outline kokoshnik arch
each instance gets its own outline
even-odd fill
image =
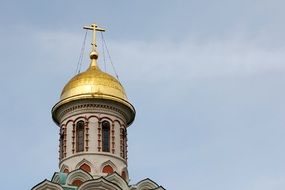
[[[127,128],[131,125],[135,118],[135,109],[132,104],[128,101],[124,88],[116,78],[105,72],[101,71],[97,64],[98,55],[96,41],[96,31],[106,31],[95,24],[92,24],[83,28],[93,32],[92,45],[90,56],[90,66],[86,71],[78,74],[71,79],[65,86],[62,91],[59,102],[52,108],[52,117],[54,121],[59,127],[59,172],[55,172],[51,180],[45,180],[33,187],[32,190],[90,190],[94,189],[117,190],[163,190],[164,188],[148,178],[141,181],[136,184],[129,184],[129,176],[127,158]]]

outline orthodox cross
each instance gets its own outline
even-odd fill
[[[96,42],[96,31],[106,32],[105,31],[105,29],[99,28],[98,25],[94,23],[94,24],[89,25],[91,26],[84,26],[83,29],[91,30],[93,31],[92,44],[91,42],[92,47],[92,51],[96,51],[96,45],[97,47]]]

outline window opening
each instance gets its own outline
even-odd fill
[[[102,151],[105,152],[110,152],[110,123],[107,121],[103,121],[102,124]]]
[[[84,122],[82,121],[78,121],[76,125],[76,150],[77,152],[81,152],[84,151]]]

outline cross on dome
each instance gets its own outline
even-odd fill
[[[92,51],[96,51],[96,31],[105,32],[105,29],[101,28],[99,28],[97,24],[93,23],[95,24],[91,24],[90,26],[84,26],[83,29],[91,30],[93,31],[92,40],[92,44],[91,42],[92,46]]]

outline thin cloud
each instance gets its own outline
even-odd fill
[[[160,80],[168,80],[173,77],[179,80],[188,80],[194,78],[229,77],[238,76],[245,76],[269,72],[276,72],[285,71],[285,54],[284,56],[285,47],[281,47],[277,49],[269,49],[258,46],[255,42],[257,43],[262,40],[258,38],[253,41],[238,40],[234,39],[227,39],[202,43],[194,40],[188,40],[182,43],[159,41],[144,42],[142,41],[107,41],[115,66],[124,77],[133,80],[138,81],[142,80],[151,82],[155,79]],[[60,31],[62,32],[41,32],[31,35],[36,43],[37,51],[41,51],[41,60],[46,61],[39,66],[42,68],[49,70],[57,69],[61,71],[66,69],[75,71],[83,38],[80,34],[69,33]],[[83,69],[89,64],[88,55],[90,48],[86,42]],[[99,41],[100,64],[103,70],[104,65],[102,49]],[[107,56],[105,54],[107,61],[107,71],[113,72]]]

